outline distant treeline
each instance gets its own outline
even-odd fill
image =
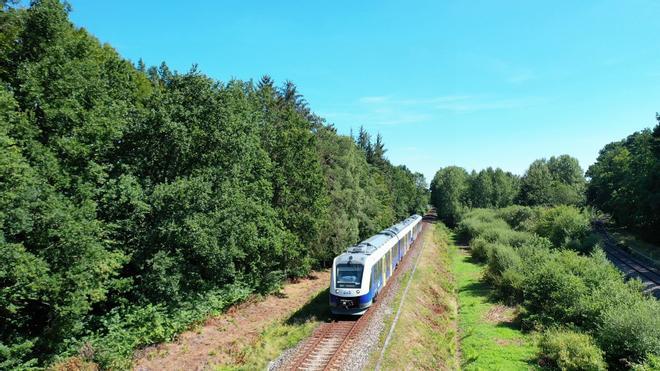
[[[464,168],[453,166],[440,169],[431,182],[431,199],[443,221],[452,226],[457,224],[462,214],[471,208],[500,208],[515,204],[530,206],[553,206],[558,205],[591,206],[612,216],[617,225],[625,227],[651,241],[660,242],[660,123],[652,130],[648,129],[634,133],[623,140],[606,145],[601,151],[595,164],[591,165],[585,174],[576,159],[568,155],[535,160],[521,177],[499,169],[488,168],[479,172],[468,173]]]
[[[134,347],[170,339],[176,332],[252,292],[270,292],[285,278],[305,276],[314,266],[323,266],[342,249],[410,214],[423,211],[429,201],[424,176],[388,162],[381,137],[374,140],[362,129],[356,139],[339,134],[311,111],[292,82],[277,87],[268,76],[258,81],[217,82],[194,68],[183,75],[172,71],[164,64],[157,68],[133,65],[68,20],[67,7],[56,0],[34,1],[28,9],[2,3],[0,26],[0,369],[41,366],[70,355],[80,362],[94,361],[105,367],[126,368]]]
[[[461,167],[452,166],[440,169],[436,174],[431,183],[431,203],[438,208],[438,214],[444,222],[452,226],[456,225],[460,219],[462,214],[471,208],[501,208],[515,204],[531,206],[544,205],[548,206],[564,204],[573,205],[583,205],[585,200],[584,194],[586,183],[583,171],[576,158],[566,155],[552,157],[548,160],[542,159],[534,161],[522,177],[499,169],[488,168],[477,172],[473,171],[469,173]]]

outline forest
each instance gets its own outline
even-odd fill
[[[0,257],[0,369],[41,368],[73,357],[108,368],[128,368],[134,348],[168,340],[180,331],[252,293],[270,293],[285,280],[307,275],[311,269],[325,266],[339,251],[400,219],[427,208],[428,188],[422,175],[388,162],[384,142],[361,129],[356,138],[338,134],[335,128],[313,113],[292,81],[279,85],[266,75],[258,81],[215,81],[194,67],[184,74],[173,71],[164,63],[155,68],[123,59],[115,50],[69,22],[67,5],[55,0],[39,0],[26,8],[3,0],[0,27]]]
[[[601,238],[592,228],[593,223],[606,223],[622,228],[649,241],[660,242],[660,116],[656,116],[659,122],[653,130],[648,129],[634,133],[622,140],[608,144],[600,151],[597,161],[584,172],[575,158],[565,155],[534,161],[521,177],[493,168],[469,173],[463,168],[452,166],[439,169],[431,183],[431,202],[437,208],[439,217],[447,224],[454,227],[459,238],[470,245],[473,259],[486,265],[484,279],[492,288],[494,299],[521,308],[520,321],[523,330],[539,332],[540,363],[565,370],[594,370],[615,369],[660,370],[660,303],[653,297],[648,295],[639,280],[627,280],[609,261],[601,249]]]

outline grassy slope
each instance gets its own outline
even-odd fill
[[[265,329],[254,343],[244,345],[242,349],[234,355],[230,361],[221,365],[215,365],[215,370],[252,370],[265,369],[270,362],[276,358],[285,350],[294,346],[303,339],[311,335],[317,326],[328,319],[330,315],[328,304],[328,288],[319,293],[302,308],[285,321],[273,323]]]
[[[420,261],[403,304],[400,316],[382,362],[383,369],[391,370],[410,369],[458,369],[457,346],[457,333],[455,323],[457,308],[454,292],[455,284],[450,270],[451,266],[450,247],[448,232],[444,226],[436,225],[424,235],[425,245]],[[408,280],[409,275],[405,275],[393,308],[395,312],[400,301],[400,297]],[[391,317],[387,324],[383,337],[387,336],[391,322]],[[374,365],[380,354],[375,354],[370,365]]]
[[[490,301],[488,297],[490,290],[488,286],[481,281],[483,267],[472,262],[467,253],[461,252],[454,261],[454,270],[458,284],[459,316],[459,323],[462,334],[461,347],[463,370],[518,370],[537,369],[535,361],[538,350],[533,339],[532,335],[522,333],[514,324],[507,321],[497,321],[489,317],[490,313],[496,312],[501,306]]]

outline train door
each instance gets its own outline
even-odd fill
[[[389,251],[385,254],[385,258],[386,270],[386,276],[389,278],[391,275],[391,255]]]
[[[393,245],[391,249],[391,253],[393,257],[392,267],[393,271],[396,267],[400,259],[399,258],[398,250],[396,245]]]

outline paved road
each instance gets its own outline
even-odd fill
[[[633,277],[641,280],[645,287],[645,291],[650,293],[660,300],[660,270],[654,267],[651,262],[646,261],[641,258],[633,256],[620,248],[612,237],[602,228],[597,228],[597,232],[603,236],[604,244],[603,248],[610,261],[628,277]]]

